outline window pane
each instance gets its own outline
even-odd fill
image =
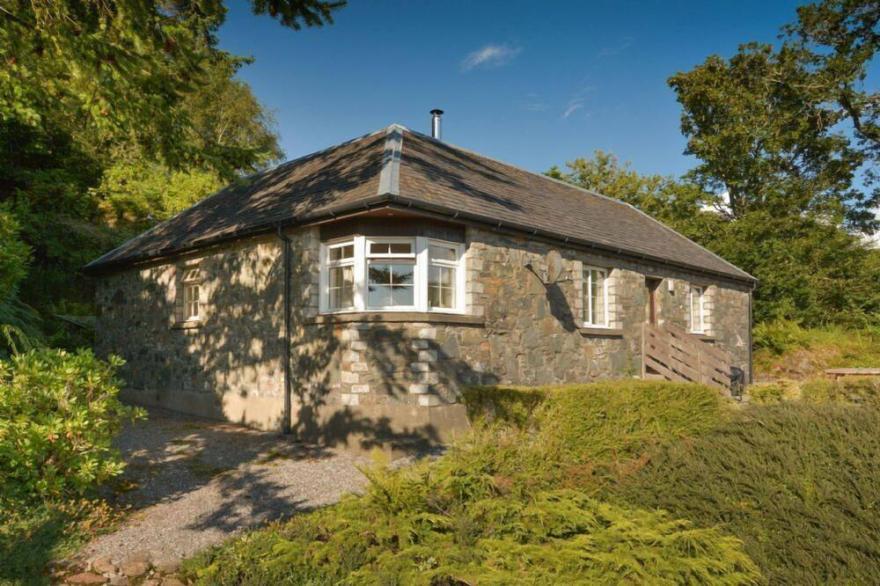
[[[449,267],[432,265],[429,270],[428,291],[428,301],[430,307],[443,308],[453,308],[455,304],[455,268]]]
[[[199,269],[190,269],[184,272],[183,282],[194,282],[200,280],[200,274]]]
[[[592,305],[593,310],[592,323],[599,325],[606,325],[605,312],[605,271],[593,270],[591,275],[593,300]]]
[[[330,268],[329,299],[329,305],[331,309],[337,309],[349,307],[353,306],[353,267],[347,266],[343,267]]]
[[[455,247],[452,247],[433,244],[429,246],[429,255],[431,260],[457,261],[457,256]]]
[[[368,304],[373,307],[399,305],[404,306],[414,306],[414,265],[405,263],[370,263],[368,273],[369,277],[368,296]]]
[[[353,258],[354,254],[354,248],[353,244],[348,244],[335,247],[329,249],[329,261],[339,261]]]
[[[371,242],[369,251],[371,255],[404,254],[412,254],[412,242],[394,242],[390,243],[386,242]]]
[[[693,287],[691,293],[691,322],[692,330],[698,332],[702,331],[704,326],[703,322],[702,307],[702,303],[703,289],[699,287]]]
[[[394,286],[391,288],[392,296],[392,300],[391,305],[398,306],[409,306],[414,304],[414,287],[410,286]]]
[[[374,243],[370,243],[370,254],[388,254],[389,250],[389,243],[378,243],[372,242]]]

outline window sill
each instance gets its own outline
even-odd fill
[[[185,330],[196,329],[201,327],[203,322],[200,320],[187,320],[174,323],[171,329]]]
[[[708,342],[712,342],[716,341],[716,337],[714,335],[705,333],[695,332],[688,332],[694,337]]]
[[[623,337],[623,329],[619,328],[596,327],[592,326],[582,326],[578,328],[581,334],[586,337],[598,337],[621,338]]]
[[[442,323],[464,325],[485,326],[485,318],[470,315],[434,312],[398,311],[380,312],[369,312],[356,312],[319,315],[306,321],[307,324],[359,323],[400,323],[405,322],[428,323]]]

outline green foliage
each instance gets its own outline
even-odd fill
[[[52,500],[82,494],[121,472],[123,465],[118,455],[111,447],[111,440],[125,419],[142,416],[142,412],[122,405],[117,398],[118,388],[115,372],[121,362],[117,357],[108,363],[98,360],[90,351],[82,350],[75,353],[45,349],[17,355],[0,363],[0,498],[4,507],[14,501]]]
[[[631,464],[649,447],[717,426],[725,416],[716,392],[697,386],[624,381],[615,383],[539,389],[479,388],[467,392],[468,407],[478,421],[472,434],[438,460],[393,471],[380,466],[365,471],[370,481],[366,494],[248,535],[207,553],[187,564],[190,575],[205,584],[367,584],[652,583],[753,583],[760,579],[751,561],[742,554],[738,542],[714,528],[696,528],[662,512],[610,505],[587,494],[603,479],[595,472],[568,477],[575,466],[597,470],[616,470],[624,461]]]
[[[50,585],[52,581],[45,571],[47,564],[53,560],[70,558],[92,537],[113,527],[117,516],[105,502],[93,500],[79,499],[66,502],[37,503],[0,509],[0,584],[23,585]]]
[[[469,448],[458,456],[461,460],[472,460],[476,466],[481,462],[491,462],[492,473],[505,485],[507,491],[525,495],[538,488],[565,486],[592,491],[609,480],[628,473],[642,464],[641,456],[652,446],[701,433],[718,425],[728,414],[717,392],[706,387],[687,384],[632,380],[559,387],[543,387],[539,390],[498,387],[475,388],[466,392],[465,399],[475,425],[474,435],[463,443]]]
[[[25,275],[30,252],[26,244],[19,239],[20,226],[11,212],[4,207],[0,207],[0,302],[7,300],[13,295],[19,282]]]
[[[651,456],[648,466],[605,493],[614,502],[642,508],[662,508],[677,517],[687,518],[702,528],[720,525],[744,541],[747,553],[755,560],[770,583],[789,584],[835,583],[877,583],[880,579],[880,518],[876,506],[880,491],[880,410],[831,404],[784,403],[776,406],[750,408],[726,425],[686,442],[671,443]]]
[[[703,244],[726,259],[743,268],[759,279],[755,294],[754,317],[757,322],[784,319],[797,321],[806,326],[813,327],[833,324],[860,327],[877,324],[880,313],[880,251],[870,248],[858,237],[829,222],[798,215],[785,217],[762,211],[745,214],[739,219],[719,225],[717,230],[704,234],[700,239]]]
[[[514,584],[581,583],[618,584],[621,580],[638,583],[755,583],[758,576],[751,561],[741,553],[739,542],[713,529],[696,529],[687,522],[675,520],[661,512],[639,510],[606,504],[571,490],[540,492],[527,501],[498,497],[462,502],[442,486],[426,486],[423,474],[374,472],[373,481],[366,495],[245,537],[188,564],[190,574],[203,584]]]
[[[95,143],[98,148],[122,139],[173,164],[199,157],[199,149],[188,140],[192,122],[180,102],[204,82],[206,68],[220,60],[235,60],[216,48],[216,32],[225,19],[226,9],[223,3],[215,0],[180,2],[125,0],[114,2],[59,0],[16,0],[2,11],[0,23],[0,59],[6,65],[0,75],[0,120],[16,119],[33,126],[56,127]],[[331,13],[344,3],[315,0],[279,0],[251,3],[255,13],[267,13],[293,29],[332,22]]]
[[[32,267],[20,285],[20,296],[39,312],[45,339],[69,348],[88,343],[87,336],[73,334],[54,316],[75,311],[79,317],[94,314],[92,284],[79,274],[80,267],[122,241],[191,205],[233,178],[263,168],[282,156],[272,118],[245,83],[234,77],[248,61],[219,50],[215,33],[227,14],[223,1],[172,2],[128,0],[114,2],[59,0],[15,0],[0,11],[0,110],[0,205],[16,214],[21,228],[21,239],[32,249]],[[314,0],[252,1],[254,13],[266,14],[293,29],[332,23],[332,13],[345,2]],[[28,317],[22,304],[9,304],[0,310],[8,319]],[[5,332],[22,333],[5,326]]]
[[[790,378],[799,379],[823,376],[826,368],[862,368],[877,367],[880,362],[880,330],[873,328],[858,330],[835,326],[820,328],[803,328],[791,322],[778,321],[758,325],[755,329],[756,350],[754,354],[755,371],[759,377]]]

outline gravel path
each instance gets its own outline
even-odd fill
[[[162,411],[151,411],[149,420],[126,427],[117,442],[128,464],[124,479],[132,489],[115,498],[122,504],[136,509],[119,530],[98,538],[86,546],[78,557],[89,560],[105,556],[118,563],[146,554],[155,561],[178,560],[219,542],[242,530],[336,501],[345,493],[359,490],[366,480],[356,467],[361,460],[350,454],[309,448],[275,434],[250,430],[234,425],[199,420]]]

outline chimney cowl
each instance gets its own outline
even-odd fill
[[[441,140],[441,118],[443,114],[443,110],[438,109],[434,109],[430,111],[432,117],[431,124],[431,137],[438,140]]]

